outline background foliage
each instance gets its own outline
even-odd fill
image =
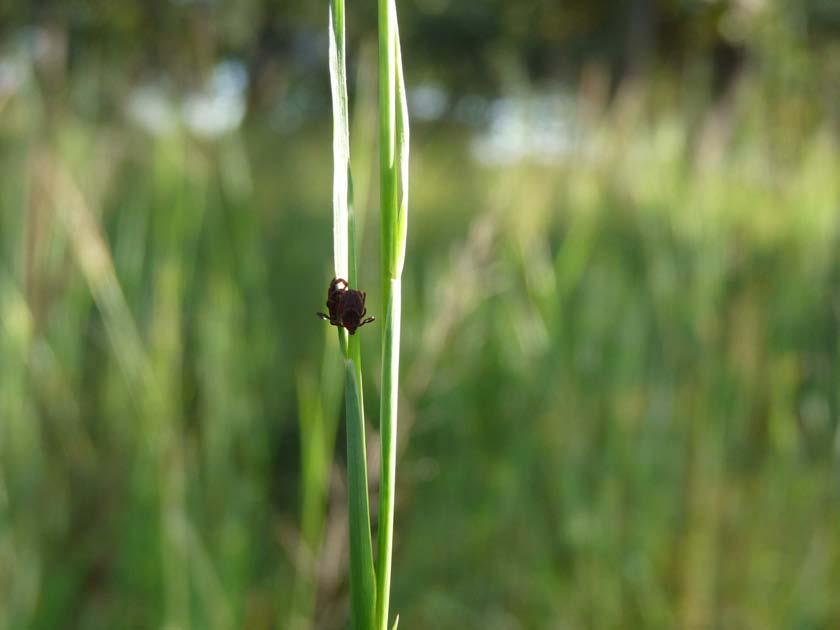
[[[403,50],[413,117],[412,220],[403,286],[403,389],[392,606],[404,628],[828,628],[840,625],[840,467],[840,300],[839,8],[827,1],[464,2],[407,0],[399,3]],[[343,628],[347,618],[346,499],[340,369],[333,332],[316,319],[331,275],[331,153],[325,4],[309,2],[0,2],[0,628]],[[371,311],[379,316],[375,148],[375,5],[348,6],[355,198],[365,220],[358,266]],[[378,331],[361,330],[369,401],[378,395]],[[374,413],[368,447],[377,453]],[[376,493],[378,463],[371,461],[372,492]]]

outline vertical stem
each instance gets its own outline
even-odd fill
[[[385,325],[382,365],[382,391],[380,423],[381,439],[381,470],[377,570],[378,587],[377,604],[377,630],[387,630],[389,606],[392,556],[396,465],[397,419],[399,369],[400,326],[401,314],[401,279],[391,279]]]
[[[393,338],[393,301],[392,280],[394,272],[393,250],[396,222],[397,205],[396,201],[395,126],[395,84],[394,61],[395,39],[389,0],[378,0],[379,64],[379,123],[381,240],[380,244],[383,304],[388,305],[383,330],[382,383],[380,410],[381,458],[379,530],[378,534],[376,624],[377,630],[387,628],[390,583],[393,511],[393,468],[390,461],[395,458],[391,442],[394,437],[395,406],[391,398],[391,369],[394,351]]]
[[[408,124],[402,73],[395,0],[379,0],[380,179],[381,239],[383,304],[387,305],[383,333],[380,416],[381,454],[380,499],[377,568],[376,629],[388,630],[393,540],[395,486],[401,304],[401,275],[405,251],[407,218],[407,190]]]
[[[347,456],[349,507],[350,565],[351,573],[350,580],[352,613],[355,630],[369,630],[374,627],[375,599],[375,577],[373,567],[372,548],[367,481],[365,433],[361,384],[359,378],[359,338],[351,335],[349,343],[349,357],[345,362],[346,383],[345,387],[347,426]]]
[[[354,630],[372,630],[376,611],[376,594],[369,507],[360,346],[358,337],[339,328],[338,335],[344,359],[347,432],[347,452],[350,552],[350,583],[353,625]],[[345,25],[344,0],[330,0],[330,69],[333,109],[334,191],[333,198],[335,275],[348,280],[352,286],[356,280],[355,221],[349,150],[349,116],[347,102],[344,23]]]
[[[395,151],[395,74],[394,70],[395,50],[395,33],[392,13],[389,6],[391,0],[378,0],[379,36],[379,117],[380,131],[379,135],[380,169],[381,250],[383,304],[389,304],[389,280],[394,274],[394,262],[392,254],[397,210],[397,197]]]

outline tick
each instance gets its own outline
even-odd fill
[[[320,318],[328,321],[334,326],[346,328],[351,335],[360,327],[376,320],[373,316],[363,319],[366,314],[365,302],[366,293],[362,291],[351,289],[347,281],[341,278],[334,278],[329,285],[326,304],[329,313],[316,313]]]

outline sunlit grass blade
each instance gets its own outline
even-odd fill
[[[396,80],[395,85],[396,95],[395,128],[397,180],[398,199],[396,232],[395,236],[394,251],[396,277],[401,277],[405,258],[408,221],[410,129],[401,51],[401,46],[396,15],[396,7],[392,1],[393,21],[395,32],[395,58]]]
[[[375,607],[375,580],[372,557],[366,466],[366,452],[363,415],[355,364],[348,359],[345,363],[348,474],[349,500],[350,576],[353,627],[357,630],[366,630],[373,628]]]
[[[353,626],[356,630],[369,630],[373,627],[375,611],[375,579],[373,561],[368,492],[360,346],[358,336],[351,336],[339,327],[339,337],[345,360],[345,393],[346,401],[350,552],[350,583]],[[347,101],[345,58],[345,16],[343,0],[332,0],[330,4],[329,23],[330,45],[330,72],[333,109],[334,151],[334,251],[336,276],[344,278],[352,285],[356,284],[355,226],[349,156],[349,117]]]
[[[389,301],[386,314],[382,356],[382,386],[380,406],[381,412],[381,470],[377,570],[379,587],[377,595],[377,629],[387,629],[392,554],[396,464],[397,412],[401,306],[401,288],[399,279],[390,279]]]
[[[393,232],[396,220],[395,126],[395,74],[394,70],[395,40],[393,19],[389,0],[379,0],[378,5],[379,33],[379,139],[381,238],[380,245],[381,262],[382,300],[383,304],[388,304],[390,291],[389,278],[393,277],[395,269],[393,254]]]
[[[380,162],[382,220],[382,239],[383,275],[384,299],[387,305],[383,333],[380,415],[381,453],[380,499],[377,568],[378,587],[377,598],[377,630],[387,630],[388,624],[392,559],[397,440],[400,332],[401,324],[401,276],[404,263],[407,231],[409,127],[395,3],[391,0],[385,3],[380,2],[380,30],[386,30],[384,37],[380,33],[380,81],[384,83],[384,92],[380,91],[380,115],[381,131]]]
[[[333,206],[334,264],[336,277],[349,279],[349,237],[348,196],[349,150],[349,119],[346,83],[344,22],[344,0],[332,0],[330,4],[329,17],[329,61],[332,105],[333,109],[333,156],[334,160],[333,179]]]

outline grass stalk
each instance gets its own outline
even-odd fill
[[[394,238],[393,229],[396,222],[397,202],[395,148],[396,143],[395,126],[396,118],[395,95],[395,22],[391,7],[391,0],[378,0],[379,56],[379,141],[381,236],[382,303],[388,305],[390,292],[389,278],[393,276],[393,265],[392,246]]]
[[[377,571],[376,630],[387,630],[388,626],[392,562],[397,440],[401,306],[401,278],[404,261],[407,231],[408,179],[408,121],[395,0],[379,0],[380,136],[380,166],[381,244],[383,301],[387,305],[383,333],[381,376],[382,387],[380,404],[381,466]]]
[[[381,482],[377,566],[374,572],[368,496],[361,365],[359,338],[340,328],[338,334],[345,361],[348,478],[349,486],[350,572],[353,625],[358,630],[387,630],[388,622],[393,542],[401,308],[401,280],[407,230],[408,120],[396,17],[396,6],[393,0],[379,0],[379,97],[380,137],[381,276],[383,300],[386,307],[382,342],[382,388],[380,404],[381,432]],[[344,1],[330,0],[330,66],[334,127],[334,235],[335,275],[347,279],[351,286],[356,286],[355,229],[352,183],[349,162],[349,121],[346,85],[344,25]]]
[[[369,630],[373,627],[375,611],[375,588],[367,477],[365,433],[359,337],[339,327],[338,332],[340,344],[344,355],[346,414],[350,555],[350,584],[353,627],[357,630]],[[349,118],[347,96],[345,50],[345,13],[343,0],[331,0],[329,19],[330,45],[330,69],[334,132],[334,187],[333,191],[335,276],[347,279],[351,286],[356,285],[355,223],[349,155]]]

